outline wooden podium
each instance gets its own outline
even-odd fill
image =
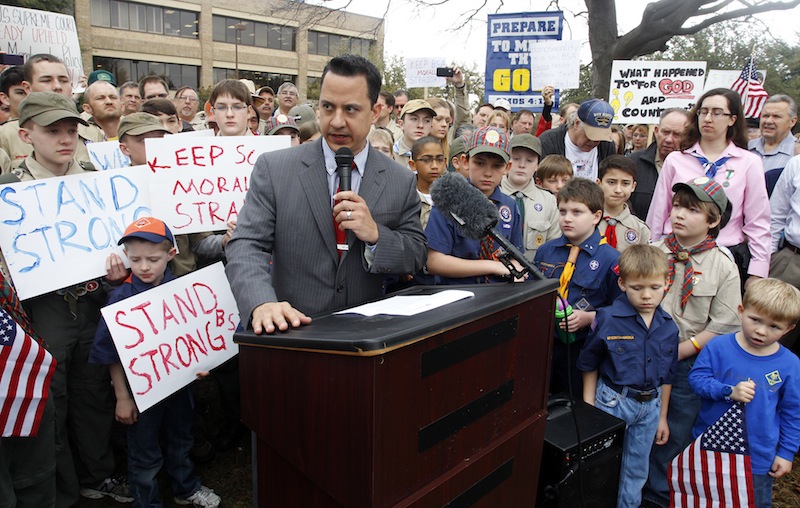
[[[289,332],[258,336],[246,331],[235,336],[240,348],[242,418],[254,432],[254,503],[262,508],[393,507],[534,507],[545,426],[556,280],[509,284],[449,286],[472,291],[475,296],[413,317],[342,315],[317,316],[311,324]],[[448,287],[416,286],[396,294],[404,296],[432,294]]]

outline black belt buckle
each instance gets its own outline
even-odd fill
[[[640,402],[648,402],[656,398],[658,394],[656,389],[652,389],[647,391],[638,392],[629,388],[628,396]]]

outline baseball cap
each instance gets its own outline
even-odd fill
[[[451,159],[456,156],[464,153],[467,151],[467,147],[468,139],[464,136],[456,136],[449,145],[449,151]]]
[[[676,192],[681,189],[691,191],[700,201],[716,204],[720,211],[722,218],[720,224],[720,228],[724,227],[727,223],[730,217],[732,210],[732,206],[727,197],[722,185],[710,178],[703,176],[690,181],[686,183],[677,183],[673,185],[672,191]]]
[[[426,100],[420,99],[414,99],[408,101],[402,109],[400,115],[401,120],[404,115],[414,113],[423,110],[427,110],[432,116],[436,116],[436,113],[430,104]]]
[[[297,124],[293,118],[283,114],[279,114],[269,118],[266,123],[265,132],[268,135],[273,135],[282,128],[290,128],[299,132]]]
[[[22,101],[19,107],[19,125],[22,126],[29,120],[41,126],[48,126],[60,120],[69,118],[74,119],[84,125],[89,125],[78,113],[74,102],[63,95],[52,92],[32,92]]]
[[[97,81],[104,81],[108,82],[114,86],[117,86],[116,77],[109,71],[100,69],[101,70],[96,70],[90,73],[87,80],[87,86]]]
[[[154,243],[160,243],[166,240],[170,241],[174,247],[175,243],[174,236],[166,224],[159,219],[152,217],[142,217],[129,225],[123,234],[123,237],[118,241],[118,245],[122,245],[127,240],[131,238],[137,238]]]
[[[510,102],[506,99],[500,99],[494,100],[493,107],[496,109],[502,109],[506,111],[507,112],[511,112],[511,106]]]
[[[470,138],[468,155],[471,157],[481,153],[491,153],[499,156],[507,163],[510,159],[510,146],[507,134],[503,131],[498,130],[492,127],[482,127],[475,130]]]
[[[297,124],[299,126],[307,122],[312,121],[317,119],[317,117],[313,107],[307,104],[303,104],[292,107],[289,111],[289,115]]]
[[[614,116],[614,109],[606,102],[599,99],[589,99],[581,103],[578,109],[577,115],[583,124],[583,128],[586,135],[591,141],[612,141],[611,131],[611,127]]]
[[[536,137],[527,133],[517,134],[512,137],[510,141],[510,147],[511,149],[519,147],[528,149],[537,154],[537,156],[541,157],[542,147],[541,141]]]
[[[152,114],[141,112],[137,112],[123,117],[120,122],[118,129],[118,138],[120,139],[125,135],[139,135],[155,131],[162,131],[169,134],[171,132],[163,126],[158,118]]]
[[[260,96],[261,94],[266,92],[272,94],[274,97],[275,93],[272,87],[268,86],[263,86],[257,90],[256,94]]]

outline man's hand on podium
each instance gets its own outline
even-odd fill
[[[290,325],[295,328],[311,323],[311,318],[294,308],[287,302],[270,302],[259,305],[253,312],[251,321],[254,333],[258,334],[265,333],[273,333],[277,329],[283,331],[287,330]]]

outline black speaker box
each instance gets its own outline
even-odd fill
[[[623,421],[579,400],[575,401],[574,406],[562,396],[554,396],[548,403],[549,414],[546,428],[537,499],[537,508],[612,508],[616,506],[625,425]],[[575,429],[575,420],[578,424],[579,434]]]

